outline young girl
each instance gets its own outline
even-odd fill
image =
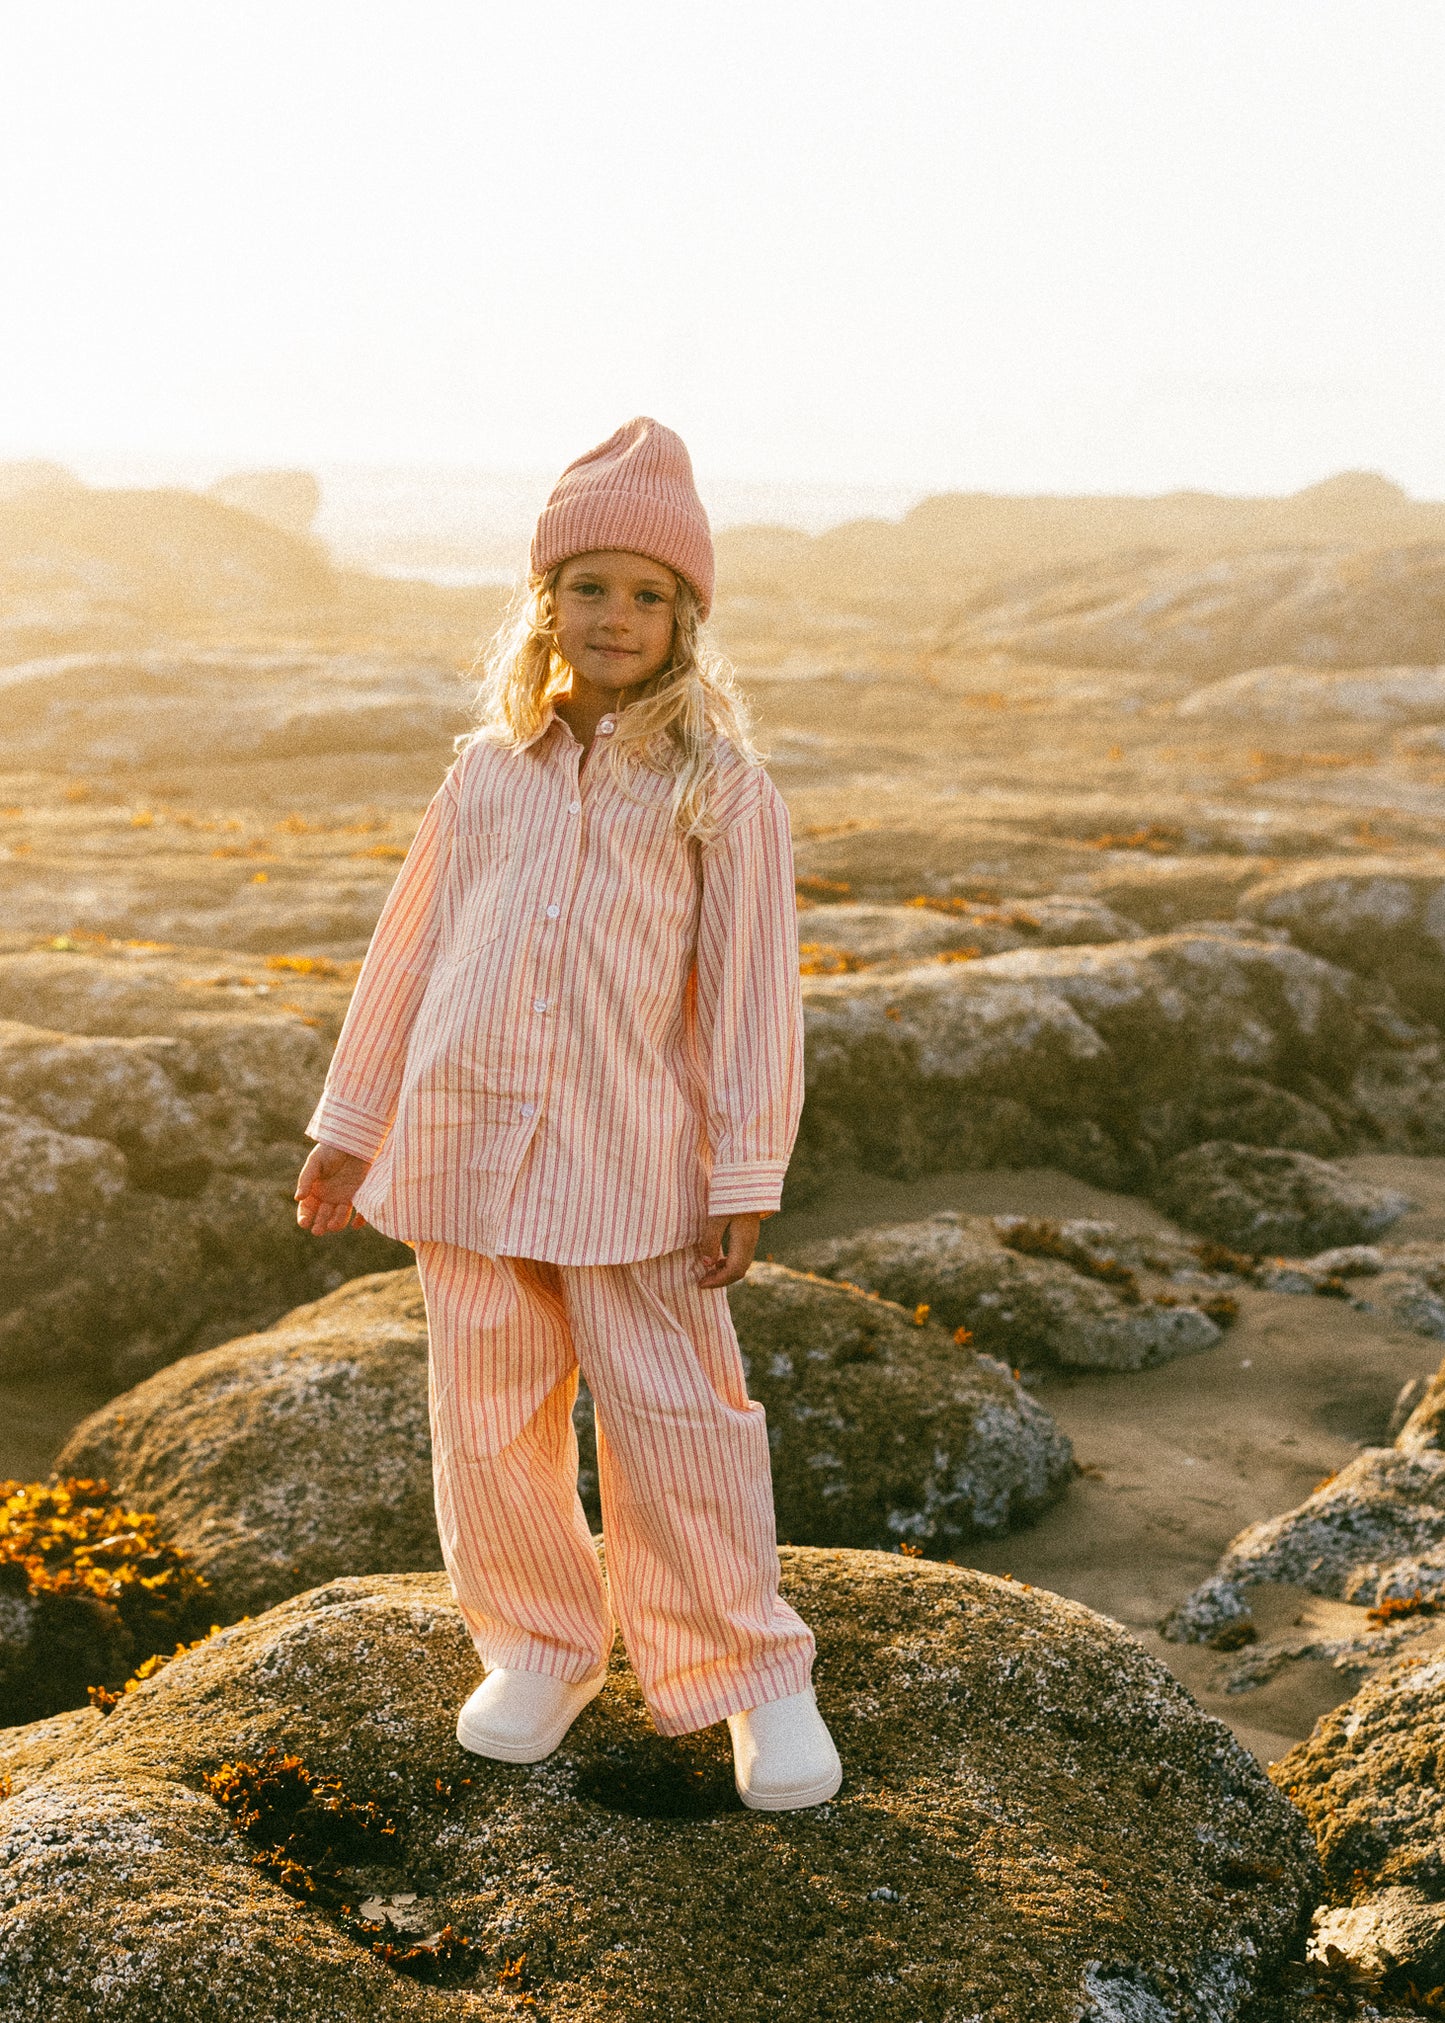
[[[429,1318],[435,1489],[444,1562],[487,1675],[459,1713],[458,1740],[475,1753],[517,1763],[546,1757],[602,1685],[616,1618],[657,1728],[676,1736],[728,1719],[740,1797],[766,1811],[818,1804],[837,1791],[842,1768],[810,1687],[814,1638],[781,1597],[765,1412],[748,1395],[725,1289],[749,1268],[763,1215],[776,1210],[802,1104],[801,1009],[789,817],[750,743],[743,700],[699,636],[714,590],[713,544],[683,442],[643,417],[567,468],[540,517],[532,545],[530,601],[489,660],[483,716],[429,807],[374,934],[308,1134],[317,1140],[297,1184],[298,1221],[318,1235],[364,1217],[415,1248]],[[581,1365],[595,1402],[607,1581],[580,1502],[572,1416]]]

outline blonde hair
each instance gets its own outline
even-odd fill
[[[620,712],[605,755],[627,793],[623,772],[629,759],[673,779],[672,818],[683,835],[706,844],[717,831],[708,802],[717,765],[716,738],[723,737],[750,766],[764,763],[752,737],[752,714],[731,666],[706,634],[695,591],[677,576],[672,651],[670,662],[644,685],[643,694]],[[478,720],[456,743],[459,751],[484,740],[517,749],[540,730],[553,698],[568,688],[572,670],[557,648],[555,587],[563,562],[532,578],[514,601],[497,634],[479,658]]]

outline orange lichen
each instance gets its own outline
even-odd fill
[[[1366,1621],[1374,1628],[1385,1628],[1398,1621],[1414,1617],[1434,1615],[1440,1613],[1441,1605],[1438,1598],[1423,1596],[1418,1590],[1402,1597],[1387,1597],[1367,1610]]]
[[[0,1671],[0,1717],[16,1722],[84,1704],[89,1686],[116,1687],[137,1663],[173,1646],[178,1633],[197,1628],[209,1585],[185,1554],[162,1537],[157,1517],[124,1507],[103,1480],[68,1479],[52,1485],[0,1483],[0,1592],[29,1604],[31,1631],[20,1655]]]
[[[1157,853],[1170,852],[1178,848],[1184,839],[1182,830],[1174,825],[1151,823],[1128,832],[1103,832],[1095,836],[1079,839],[1083,847],[1104,850],[1144,850]]]
[[[403,1855],[400,1829],[375,1801],[349,1799],[338,1780],[314,1774],[298,1756],[271,1751],[256,1761],[232,1760],[201,1776],[202,1786],[257,1849],[251,1860],[284,1890],[331,1916],[342,1929],[390,1967],[431,1985],[453,1986],[472,1977],[480,1964],[481,1949],[449,1923],[424,1938],[394,1936],[389,1925],[369,1917],[347,1898],[343,1872],[353,1866],[396,1867]]]
[[[1068,1238],[1057,1222],[1047,1218],[1026,1218],[1000,1232],[1000,1239],[1008,1247],[1021,1254],[1048,1256],[1067,1263],[1083,1274],[1109,1284],[1129,1303],[1137,1303],[1140,1297],[1138,1277],[1131,1268],[1111,1257],[1098,1257],[1083,1245]],[[1172,1303],[1169,1295],[1162,1295],[1160,1303]]]
[[[221,1625],[213,1624],[205,1634],[188,1642],[178,1642],[172,1652],[155,1652],[139,1664],[120,1690],[115,1692],[101,1685],[88,1688],[89,1703],[105,1714],[109,1714],[144,1683],[178,1658],[206,1643],[220,1631]]]
[[[323,956],[273,955],[266,958],[265,967],[271,970],[292,972],[301,975],[350,980],[361,967],[358,962],[342,963]]]
[[[800,945],[800,973],[806,975],[851,973],[865,966],[861,959],[847,951],[839,949],[828,944],[808,942]]]

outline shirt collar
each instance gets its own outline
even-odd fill
[[[538,727],[529,737],[513,748],[519,751],[529,749],[546,739],[555,726],[559,727],[562,734],[576,742],[575,736],[565,722],[556,713],[554,699],[549,699],[542,719]]]
[[[543,719],[537,730],[513,749],[521,751],[541,743],[556,726],[563,738],[580,745],[580,741],[567,724],[556,712],[554,699],[549,699]],[[607,713],[614,724],[620,720],[621,711],[614,711]]]

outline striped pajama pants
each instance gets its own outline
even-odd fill
[[[615,1617],[655,1724],[664,1735],[690,1733],[742,1710],[800,1692],[809,1684],[815,1641],[801,1618],[780,1598],[769,1452],[763,1407],[750,1400],[725,1290],[699,1288],[695,1248],[619,1265],[570,1265],[480,1254],[438,1242],[415,1244],[430,1333],[431,1411],[437,1515],[443,1555],[465,1622],[484,1664],[580,1681],[607,1662]],[[577,1490],[578,1451],[572,1420],[580,1367],[594,1399],[607,1572],[605,1581]]]

